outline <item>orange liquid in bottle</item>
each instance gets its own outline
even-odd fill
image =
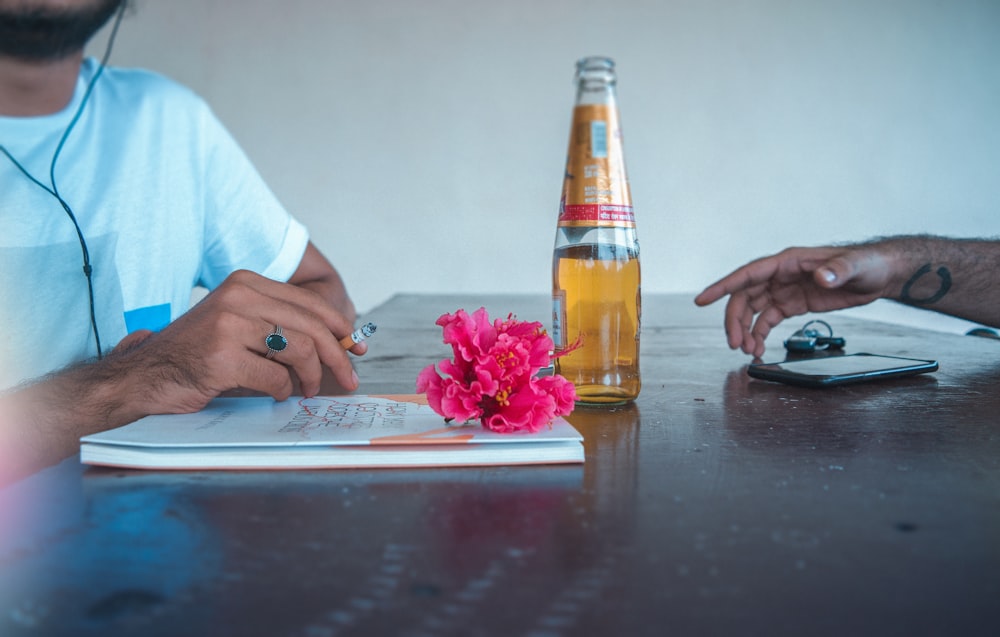
[[[626,402],[637,398],[641,385],[639,366],[640,298],[640,267],[637,253],[623,246],[603,244],[580,244],[557,248],[553,261],[554,286],[561,306],[557,317],[559,337],[556,347],[568,347],[580,339],[580,347],[555,359],[555,372],[575,384],[579,402],[608,404]]]

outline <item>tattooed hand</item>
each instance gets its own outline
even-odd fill
[[[760,357],[765,351],[765,339],[772,329],[784,319],[810,312],[821,312],[863,305],[880,298],[889,298],[907,304],[934,310],[992,326],[1000,325],[1000,241],[947,239],[927,236],[909,236],[883,239],[861,244],[834,247],[790,248],[744,265],[708,287],[696,297],[695,303],[703,307],[729,295],[724,322],[730,347]]]

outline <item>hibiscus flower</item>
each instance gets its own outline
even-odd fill
[[[452,346],[453,358],[443,360],[422,370],[417,378],[417,391],[426,393],[429,405],[448,421],[455,420],[462,422],[477,420],[487,429],[504,433],[523,431],[534,432],[551,423],[555,417],[570,414],[577,396],[572,384],[560,375],[538,377],[538,371],[552,362],[553,341],[538,322],[517,321],[511,314],[505,320],[497,319],[491,322],[484,307],[470,315],[463,309],[441,316],[436,322],[442,329],[444,342]]]

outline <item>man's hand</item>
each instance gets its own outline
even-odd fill
[[[275,282],[248,271],[237,271],[194,307],[158,334],[133,336],[107,358],[106,364],[122,373],[128,370],[130,392],[137,404],[126,406],[125,422],[150,413],[171,413],[195,411],[205,406],[211,399],[228,390],[245,389],[261,392],[280,400],[288,399],[293,390],[293,375],[299,379],[302,393],[308,396],[318,392],[324,367],[330,369],[339,384],[350,391],[357,388],[358,380],[347,354],[337,340],[353,331],[352,323],[315,292],[293,285]],[[288,346],[268,360],[265,339],[280,325]],[[358,344],[354,352],[363,353],[365,344]]]
[[[319,390],[324,368],[329,369],[339,386],[352,392],[359,384],[348,356],[338,340],[353,331],[353,307],[349,301],[339,306],[351,314],[350,318],[333,306],[328,291],[338,289],[339,277],[307,277],[303,284],[279,283],[248,271],[237,271],[186,313],[158,333],[140,331],[126,337],[101,361],[78,364],[0,397],[0,485],[76,453],[81,436],[126,424],[149,414],[196,412],[212,399],[229,390],[252,390],[283,400],[291,396],[297,378],[302,394],[313,395]],[[265,339],[279,325],[289,344],[268,360]],[[366,352],[367,343],[355,344],[350,351],[359,355]]]
[[[765,339],[773,328],[786,318],[812,312],[821,312],[862,305],[889,294],[889,287],[892,283],[892,259],[877,248],[875,244],[846,247],[790,248],[774,255],[756,260],[739,268],[708,287],[695,298],[695,303],[703,307],[729,294],[725,315],[725,325],[729,346],[759,358],[765,352]]]

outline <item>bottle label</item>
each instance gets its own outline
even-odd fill
[[[622,139],[616,107],[612,104],[577,105],[574,110],[559,218],[559,226],[605,226],[634,227],[635,220],[625,166]]]
[[[576,205],[563,205],[559,219],[560,225],[565,226],[584,225],[635,226],[635,219],[632,206],[612,204],[580,204]]]
[[[566,321],[565,306],[565,291],[559,290],[553,293],[552,331],[550,335],[557,351],[565,348],[566,344],[564,340],[564,326]]]
[[[591,129],[590,133],[591,141],[591,155],[595,158],[605,158],[608,156],[607,133],[607,122],[601,120],[590,122]]]

